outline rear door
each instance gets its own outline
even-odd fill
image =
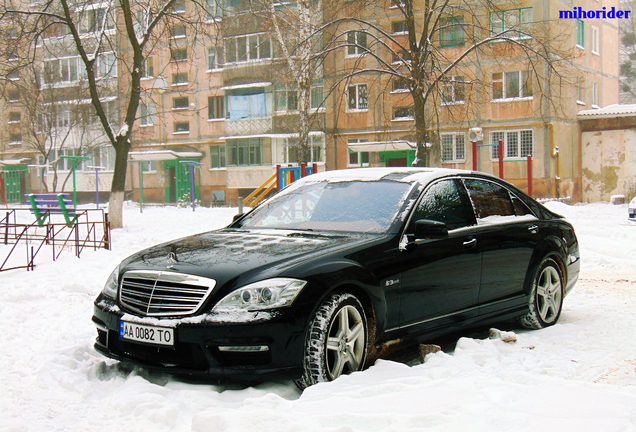
[[[463,180],[474,210],[478,227],[473,231],[482,257],[481,282],[479,296],[479,304],[485,304],[510,299],[514,304],[515,298],[519,301],[526,301],[518,297],[523,295],[524,282],[532,254],[541,235],[539,220],[516,196],[503,186],[493,181],[482,179],[471,178]],[[502,304],[503,308],[511,305]]]

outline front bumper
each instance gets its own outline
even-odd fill
[[[263,381],[275,379],[295,379],[301,377],[306,317],[310,314],[301,308],[287,309],[282,313],[269,319],[256,322],[211,322],[207,320],[179,319],[165,319],[133,317],[134,321],[156,326],[167,326],[175,328],[175,344],[171,347],[160,346],[126,340],[119,337],[119,328],[122,317],[131,317],[119,309],[114,300],[101,296],[95,301],[93,321],[97,328],[98,335],[95,344],[95,349],[107,357],[153,370],[182,375],[190,375],[205,378],[247,381]],[[227,351],[227,347],[243,347],[248,346],[266,346],[268,350],[254,351]]]

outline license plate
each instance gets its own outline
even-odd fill
[[[122,321],[120,321],[120,329],[119,334],[120,338],[130,340],[147,343],[154,344],[172,346],[174,345],[174,329],[172,328],[159,327],[143,325]]]

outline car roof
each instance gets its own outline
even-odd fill
[[[439,178],[457,175],[463,175],[478,174],[494,178],[490,174],[467,170],[440,168],[397,167],[396,167],[373,167],[326,171],[305,177],[299,180],[305,182],[319,182],[324,181],[333,182],[390,180],[410,183],[417,182],[425,185]]]

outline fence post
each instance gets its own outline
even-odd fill
[[[108,219],[108,213],[104,213],[104,219],[103,217],[104,223],[104,232],[105,248],[106,250],[110,250],[110,225]]]
[[[6,212],[6,223],[4,237],[4,244],[7,245],[8,243],[8,239],[9,223],[9,219],[10,215],[9,212]]]
[[[278,164],[276,166],[276,190],[279,191],[280,191],[280,170],[281,166],[282,165]]]
[[[300,172],[300,177],[303,178],[307,176],[306,168],[306,164],[305,163],[301,163]]]
[[[503,156],[503,140],[499,140],[498,145],[499,171],[499,175],[500,179],[504,179],[504,166],[503,161],[504,163]]]
[[[532,197],[533,193],[533,174],[532,159],[532,155],[527,155],[527,165],[528,185],[528,195]]]
[[[317,174],[318,172],[318,168],[317,163],[314,162],[312,166],[312,174]]]
[[[472,159],[473,157],[472,167],[473,171],[477,171],[477,143],[478,142],[474,141],[472,143]]]

